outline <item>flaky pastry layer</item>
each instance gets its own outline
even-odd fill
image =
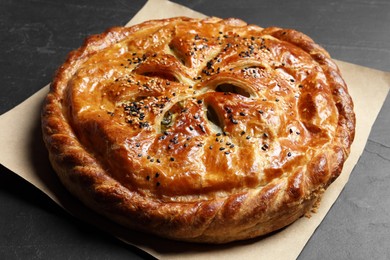
[[[125,226],[173,239],[198,242],[221,243],[250,238],[266,234],[290,224],[307,212],[324,191],[338,176],[349,153],[355,130],[355,118],[353,104],[339,70],[326,51],[307,36],[297,31],[272,27],[264,29],[237,19],[210,18],[203,20],[181,17],[150,21],[128,28],[112,28],[102,34],[89,37],[82,47],[72,52],[57,72],[44,105],[42,115],[43,134],[53,167],[68,190],[92,209]]]

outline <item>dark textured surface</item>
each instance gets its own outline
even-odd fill
[[[79,46],[87,35],[100,32],[111,26],[125,24],[141,7],[146,1],[64,1],[24,0],[18,1],[0,0],[0,47],[1,51],[0,68],[0,114],[14,107],[50,81],[55,70],[61,63],[69,51]],[[194,1],[175,1],[206,14],[223,17],[237,17],[264,27],[272,25],[297,29],[309,35],[328,50],[334,58],[386,71],[390,71],[390,1],[385,0],[303,1],[246,1],[224,0],[212,1],[198,0]],[[386,101],[372,131],[364,152],[352,173],[350,180],[327,216],[311,238],[298,259],[390,259],[390,253],[390,177],[390,97]],[[93,228],[70,216],[39,191],[0,165],[0,259],[132,259],[147,258],[145,254],[120,242],[108,235]]]

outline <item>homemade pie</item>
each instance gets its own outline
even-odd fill
[[[203,20],[181,17],[168,19],[148,21],[132,27],[113,28],[101,34],[89,37],[82,47],[70,53],[66,61],[57,71],[42,111],[42,124],[44,140],[49,151],[51,162],[61,181],[71,193],[95,211],[126,227],[177,240],[210,243],[220,243],[257,237],[285,227],[312,210],[325,190],[339,175],[348,156],[355,131],[355,118],[352,101],[339,70],[326,51],[307,36],[294,30],[273,27],[265,29],[236,19],[207,18]]]

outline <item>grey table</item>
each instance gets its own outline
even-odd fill
[[[79,46],[87,35],[100,32],[110,26],[122,25],[139,10],[146,1],[96,1],[0,0],[0,48],[1,52],[0,67],[0,113],[4,113],[34,93],[51,80],[51,76],[69,51]],[[293,1],[255,1],[220,0],[214,1],[199,0],[195,1],[176,1],[206,14],[222,17],[237,17],[264,27],[272,25],[297,29],[309,35],[328,50],[334,58],[386,71],[390,71],[390,1],[385,0]],[[353,171],[349,182],[325,219],[311,238],[298,259],[390,259],[390,253],[390,113],[390,98],[388,97],[376,121],[363,154]],[[70,216],[40,192],[5,168],[0,165],[0,259],[126,259],[149,258],[145,254]]]

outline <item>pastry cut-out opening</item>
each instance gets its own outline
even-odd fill
[[[227,83],[223,83],[225,84],[218,85],[215,90],[216,91],[218,92],[231,93],[237,94],[248,98],[251,96],[251,93],[241,87],[231,84]]]
[[[175,75],[174,75],[168,71],[150,71],[148,72],[143,72],[141,75],[149,77],[155,77],[166,80],[174,82],[179,82]]]
[[[161,132],[164,132],[169,129],[173,125],[176,114],[169,110],[164,115],[161,121],[161,127],[160,125]]]
[[[212,130],[216,132],[223,132],[223,125],[222,121],[219,116],[217,112],[212,105],[208,105],[206,109],[206,115],[207,119],[209,122]]]
[[[178,51],[176,47],[171,43],[168,45],[170,54],[172,55],[184,65],[186,65],[186,63],[182,53]]]

